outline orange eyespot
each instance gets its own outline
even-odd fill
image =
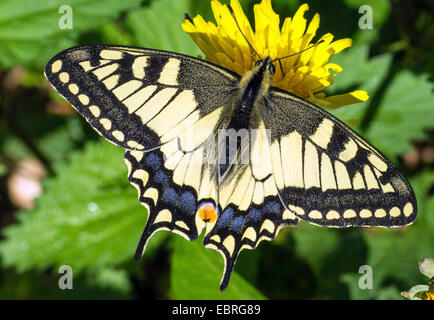
[[[218,217],[218,214],[215,206],[211,203],[206,203],[202,205],[198,210],[199,217],[205,222],[209,222],[211,223],[215,222]]]

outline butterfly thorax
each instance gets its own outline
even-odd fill
[[[233,102],[230,119],[225,129],[227,130],[227,136],[219,142],[220,150],[225,152],[220,154],[219,169],[221,177],[225,176],[236,167],[242,164],[241,158],[249,144],[253,143],[250,133],[250,129],[257,129],[257,123],[255,114],[260,114],[258,109],[262,105],[262,101],[266,96],[271,83],[272,73],[269,68],[270,62],[270,58],[266,58],[265,60],[261,61],[251,70],[242,77],[239,83],[239,91]]]
[[[238,113],[244,115],[249,116],[253,109],[255,105],[258,105],[259,100],[263,99],[263,98],[268,92],[270,86],[272,75],[269,68],[270,64],[270,58],[266,58],[264,61],[260,61],[253,69],[246,73],[240,81],[240,99],[237,108],[235,109],[234,116]]]

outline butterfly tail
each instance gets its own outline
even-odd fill
[[[232,272],[234,268],[236,258],[231,258],[227,259],[224,260],[226,260],[226,264],[224,270],[224,271],[220,285],[220,291],[222,291],[223,292],[227,287],[229,283],[231,276]]]
[[[149,227],[149,224],[147,224],[143,231],[137,247],[136,250],[135,255],[134,257],[136,261],[140,260],[143,255],[144,252],[148,241],[152,234],[152,233]]]

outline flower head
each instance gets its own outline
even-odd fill
[[[417,285],[413,286],[410,290],[406,292],[402,292],[401,295],[411,300],[434,300],[434,258],[425,258],[419,262],[419,269],[422,274],[426,276],[430,279],[428,285]]]
[[[288,91],[311,102],[320,104],[326,107],[337,107],[367,100],[368,96],[365,90],[357,90],[349,93],[327,97],[323,90],[333,83],[333,77],[343,70],[339,65],[327,62],[330,57],[351,46],[351,39],[344,39],[333,41],[333,35],[329,33],[322,36],[316,43],[322,42],[310,49],[303,51],[315,44],[313,39],[319,26],[320,16],[316,13],[309,25],[303,15],[309,8],[307,4],[301,5],[293,17],[285,19],[280,30],[280,17],[273,11],[270,0],[264,0],[254,6],[255,31],[253,31],[249,22],[240,5],[238,0],[231,0],[231,6],[235,15],[239,28],[228,7],[216,0],[212,0],[211,4],[215,19],[217,23],[207,22],[199,15],[190,20],[185,20],[182,25],[183,30],[189,34],[204,53],[207,60],[242,74],[250,70],[259,58],[246,41],[247,39],[262,59],[269,56],[272,60],[296,54],[276,62],[276,72],[273,76],[273,85]],[[246,40],[241,33],[239,27],[246,38]]]

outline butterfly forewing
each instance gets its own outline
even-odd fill
[[[350,226],[368,226],[373,225],[390,227],[408,225],[416,219],[417,205],[413,191],[403,175],[375,148],[346,125],[328,113],[319,108],[280,90],[275,89],[269,94],[268,105],[263,114],[265,124],[271,130],[271,154],[275,179],[284,204],[300,218],[314,224],[341,227]]]
[[[101,135],[110,141],[126,149],[135,150],[147,150],[155,148],[179,134],[205,115],[222,106],[222,95],[234,88],[238,75],[214,66],[195,58],[169,52],[146,49],[123,47],[101,46],[97,45],[72,48],[59,53],[46,65],[45,72],[47,78],[57,91],[69,101]]]

